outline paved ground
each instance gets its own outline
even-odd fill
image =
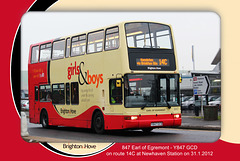
[[[195,116],[195,115],[194,111],[190,110],[192,111],[185,110],[187,111],[182,111],[182,124],[180,128],[192,129],[207,130],[216,130],[220,131],[221,129],[221,120],[207,121],[200,117],[202,115],[200,114],[199,114],[200,116]],[[221,114],[219,111],[218,115],[220,116]]]

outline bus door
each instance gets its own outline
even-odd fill
[[[122,79],[120,78],[116,78],[118,79],[110,79],[109,83],[110,91],[110,105],[122,105],[123,98],[122,95]],[[115,107],[114,110],[114,112],[122,113],[123,112],[123,108],[119,108],[118,106],[112,106]]]

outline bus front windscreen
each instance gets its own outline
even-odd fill
[[[167,107],[178,106],[180,105],[179,94],[179,75],[177,74],[127,74],[126,76],[125,74],[124,91],[124,101],[125,107],[138,107],[142,108],[149,107]]]

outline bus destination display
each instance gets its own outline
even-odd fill
[[[136,58],[136,65],[139,66],[167,66],[171,65],[169,63],[169,59],[163,58],[165,59],[161,59],[147,58]]]

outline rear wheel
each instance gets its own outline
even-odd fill
[[[104,131],[104,121],[103,114],[99,111],[98,111],[94,114],[93,121],[93,128],[96,133],[100,134],[104,133],[105,129]]]
[[[40,116],[41,120],[41,123],[43,128],[49,128],[48,119],[48,115],[46,111],[47,110],[43,110],[41,113],[41,118]]]

